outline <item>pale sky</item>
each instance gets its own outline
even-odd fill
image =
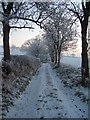
[[[10,35],[10,46],[13,45],[18,46],[16,47],[21,47],[22,44],[29,39],[33,38],[38,35],[40,35],[43,31],[44,30],[40,29],[40,27],[36,25],[34,25],[35,29],[30,29],[32,30],[26,29],[18,29],[15,31],[16,30],[11,30]],[[0,45],[3,45],[3,41],[1,37],[0,40]]]
[[[10,35],[10,46],[15,45],[17,47],[21,47],[23,43],[24,43],[28,40],[34,38],[36,37],[34,36],[41,35],[43,33],[43,29],[40,29],[40,27],[36,25],[35,26],[34,25],[35,29],[30,29],[32,30],[26,29],[18,29],[15,31],[16,30],[11,30]],[[79,37],[78,41],[77,46],[78,44],[78,49],[77,47],[78,50],[76,54],[78,56],[80,56],[81,52],[81,40]],[[0,45],[3,45],[3,41],[1,37],[0,40]]]
[[[42,29],[41,30],[39,26],[35,25],[35,29],[30,29],[32,30],[26,29],[16,29],[18,30],[11,33],[11,37],[10,44],[13,45],[13,44],[17,46],[18,47],[20,47],[23,43],[29,39],[34,38],[36,38],[34,37],[41,34],[43,30]]]

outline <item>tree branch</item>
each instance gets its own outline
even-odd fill
[[[84,1],[82,0],[82,8],[85,16],[85,12],[86,10],[84,5]]]
[[[66,4],[66,8],[70,11],[74,13],[74,15],[76,15],[82,25],[82,19],[76,9],[76,7],[73,2],[70,3],[73,5],[74,9],[72,8],[68,8]]]
[[[41,11],[37,20],[38,22],[39,20],[40,19],[42,15],[42,11]]]
[[[10,28],[15,28],[22,29],[23,28],[34,29],[33,27],[21,26],[23,27],[15,26],[10,26]]]
[[[68,8],[68,10],[73,12],[77,17],[80,21],[81,25],[82,23],[82,19],[80,17],[78,12],[73,10],[73,9]]]
[[[8,3],[7,8],[7,12],[6,10],[7,14],[11,15],[10,14],[10,13],[13,8],[13,2],[9,2],[11,3]]]
[[[17,18],[15,19],[27,20],[32,22],[37,23],[37,20],[29,19],[31,18],[26,18],[18,16],[11,16],[10,18],[12,19]]]
[[[73,6],[75,11],[77,11],[76,8],[75,4],[72,2],[71,3]]]
[[[4,2],[2,2],[2,7],[5,14]]]

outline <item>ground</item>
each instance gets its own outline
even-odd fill
[[[88,105],[86,102],[82,102],[79,97],[75,96],[74,91],[73,89],[66,88],[62,82],[62,80],[58,77],[56,72],[54,68],[53,70],[51,66],[49,63],[45,63],[41,65],[41,66],[38,70],[35,76],[34,76],[24,92],[22,94],[19,99],[15,99],[14,106],[9,108],[9,113],[8,111],[5,117],[6,118],[88,118]]]

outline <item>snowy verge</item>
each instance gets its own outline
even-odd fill
[[[81,57],[69,56],[62,56],[61,59],[61,63],[62,63],[66,64],[75,68],[81,68],[82,58]],[[88,56],[88,60],[89,70],[89,74],[90,72],[90,56]]]
[[[43,63],[40,67],[30,83],[19,99],[16,99],[15,103],[14,101],[14,106],[9,108],[9,113],[8,111],[5,117],[6,118],[18,118],[22,119],[29,118],[35,120],[38,118],[38,119],[42,119],[57,120],[61,120],[62,118],[66,119],[73,118],[78,118],[78,120],[81,118],[85,118],[83,119],[86,120],[87,117],[88,119],[88,107],[87,103],[81,101],[78,97],[73,94],[74,93],[72,89],[63,86],[65,85],[60,81],[62,81],[57,75],[55,69],[52,69],[51,65],[47,63]]]
[[[80,69],[72,67],[68,65],[62,63],[60,66],[61,67],[56,67],[53,65],[52,65],[55,70],[56,70],[57,74],[57,77],[58,75],[60,79],[61,79],[64,86],[64,87],[68,88],[73,91],[73,94],[78,97],[79,97],[81,101],[87,103],[87,105],[89,100],[88,93],[89,81],[87,78],[86,85],[87,86],[82,86],[81,72]]]
[[[13,106],[14,104],[14,100],[20,96],[21,94],[25,89],[30,82],[32,78],[32,77],[40,66],[40,62],[37,58],[29,57],[31,56],[20,55],[16,55],[14,56],[15,55],[11,56],[11,60],[10,63],[4,62],[2,62],[2,68],[4,72],[2,72],[2,82],[3,80],[2,85],[2,116],[4,116],[6,112],[7,111],[8,111],[9,106]],[[9,69],[9,73],[8,71]]]

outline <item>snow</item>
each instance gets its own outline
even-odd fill
[[[61,63],[67,64],[76,68],[80,68],[81,66],[81,57],[77,57],[69,56],[62,56],[61,59]],[[88,58],[89,60],[89,64],[88,62],[89,66],[89,73],[90,71],[90,57]]]
[[[0,48],[0,62],[3,56],[3,49],[1,45]]]
[[[79,68],[81,67],[81,57],[65,56],[62,56],[61,59],[61,63],[64,63],[70,65],[74,67]],[[21,51],[20,48],[11,48],[11,55],[23,55],[27,53]],[[3,56],[3,49],[1,45],[0,48],[0,62]],[[89,59],[89,64],[88,62],[89,66],[89,73],[90,71],[90,56]]]
[[[26,53],[24,52],[23,52],[19,49],[21,48],[11,48],[11,52],[10,50],[11,53],[9,54],[14,55],[24,55]]]
[[[25,55],[13,55],[15,56],[11,56],[11,60],[10,63],[3,62],[3,65],[8,66],[9,66],[9,68],[11,71],[8,75],[4,72],[2,72],[3,78],[2,86],[3,90],[3,97],[2,106],[3,112],[2,116],[5,116],[6,112],[7,110],[8,112],[8,107],[13,105],[14,101],[14,99],[19,97],[23,91],[25,91],[26,86],[28,85],[30,80],[31,80],[33,75],[35,74],[37,70],[40,66],[40,61],[37,60],[39,59],[33,58],[32,59],[30,55],[29,57]],[[8,71],[7,68],[6,70]]]
[[[21,48],[11,48],[10,50],[10,54],[13,55],[24,55],[26,53],[24,52],[23,52],[19,49]],[[3,48],[4,47],[0,46],[0,62],[3,56]]]
[[[61,61],[62,62],[66,64],[70,65],[74,67],[80,68],[81,66],[81,58],[79,57],[67,56],[62,56]]]
[[[73,88],[73,90],[68,88],[65,88],[63,84],[59,78],[56,74],[55,70],[53,69],[49,63],[45,63],[41,65],[41,66],[34,77],[32,79],[30,83],[27,87],[26,89],[19,99],[16,99],[15,102],[14,106],[9,108],[9,112],[7,113],[5,118],[88,118],[88,104],[85,103],[81,101],[80,100],[77,96],[74,95],[75,91]]]

